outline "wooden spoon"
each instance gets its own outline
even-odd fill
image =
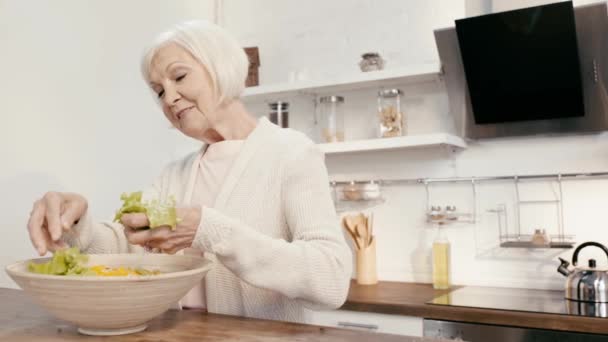
[[[360,244],[357,237],[353,227],[349,225],[349,220],[347,216],[345,216],[344,218],[343,216],[342,223],[343,227],[347,230],[348,234],[350,235],[354,242],[356,246],[356,248],[360,250],[361,248]]]
[[[356,235],[363,241],[361,245],[368,246],[366,245],[367,241],[367,236],[365,228],[365,221],[359,221],[356,227]]]
[[[374,222],[373,213],[371,213],[370,216],[370,224],[368,234],[369,232],[369,241],[368,245],[372,245],[371,244],[373,237],[373,228]]]
[[[357,223],[357,218],[356,216],[346,215],[344,218],[348,227],[352,230],[354,231],[354,229]]]

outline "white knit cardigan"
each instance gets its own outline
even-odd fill
[[[327,172],[322,152],[305,135],[290,129],[282,129],[262,118],[246,140],[224,182],[213,207],[202,207],[202,218],[192,246],[200,249],[215,262],[215,266],[205,277],[207,308],[209,312],[277,320],[304,321],[304,308],[327,309],[340,307],[346,299],[352,270],[351,252],[344,239],[331,199]],[[120,224],[106,222],[96,223],[86,213],[66,239],[69,244],[77,246],[87,253],[144,253],[143,248],[128,244]],[[197,152],[167,166],[151,188],[143,193],[146,198],[165,198],[172,195],[179,201],[185,197],[191,184],[190,173],[201,152]]]

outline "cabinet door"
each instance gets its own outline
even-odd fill
[[[341,310],[336,310],[332,311],[318,311],[310,312],[309,317],[309,322],[316,325],[368,331],[418,337],[422,337],[423,329],[423,319],[418,317],[361,312]]]

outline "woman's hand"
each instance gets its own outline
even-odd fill
[[[35,202],[28,222],[28,229],[30,238],[33,245],[41,256],[47,253],[47,251],[54,251],[68,246],[60,239],[63,234],[71,229],[74,224],[83,216],[88,207],[87,201],[83,196],[73,193],[47,192],[42,198]]]
[[[137,229],[150,226],[147,216],[142,213],[123,214],[121,221],[125,228],[124,231],[129,243],[139,245],[150,248],[158,248],[164,253],[173,254],[180,250],[191,246],[198,229],[201,218],[201,207],[197,208],[176,208],[177,217],[181,220],[176,226],[176,230],[171,230],[170,226],[163,226],[150,229]]]

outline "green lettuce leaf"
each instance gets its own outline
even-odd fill
[[[145,202],[142,201],[142,191],[129,193],[124,193],[120,196],[123,203],[122,207],[117,211],[114,220],[115,222],[119,222],[123,215],[129,213],[145,213],[150,223],[150,227],[145,227],[141,229],[156,228],[160,226],[170,226],[172,230],[174,230],[178,222],[175,206],[175,201],[173,197],[163,202],[156,200]]]
[[[85,265],[88,260],[88,256],[80,253],[79,249],[76,246],[71,248],[63,249],[56,251],[50,261],[43,263],[30,262],[28,266],[28,270],[35,273],[53,275],[88,275],[92,273]]]

